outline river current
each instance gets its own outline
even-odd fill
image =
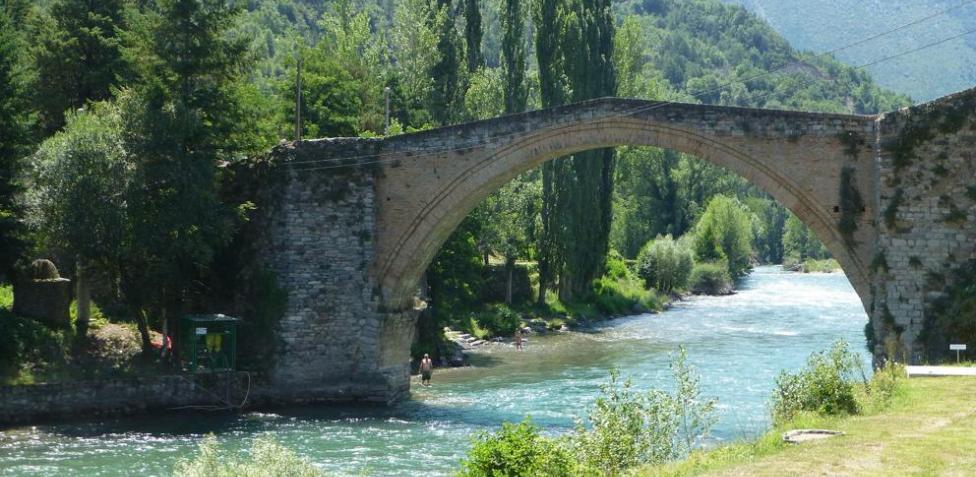
[[[719,420],[713,432],[712,442],[753,437],[769,428],[768,402],[774,378],[780,371],[801,368],[810,353],[827,348],[837,339],[846,339],[870,363],[864,348],[863,326],[868,321],[859,299],[843,274],[802,274],[782,272],[778,267],[759,267],[740,284],[737,294],[721,297],[698,297],[677,303],[669,312],[616,319],[591,330],[530,337],[523,352],[499,345],[475,354],[472,367],[436,371],[430,389],[414,383],[411,399],[393,407],[306,407],[240,415],[169,414],[0,430],[0,475],[169,475],[176,460],[192,455],[202,436],[213,432],[225,449],[247,448],[254,437],[267,432],[332,475],[351,476],[451,475],[468,449],[472,434],[497,428],[503,421],[518,422],[528,415],[549,434],[571,431],[575,418],[583,416],[613,367],[640,388],[670,388],[669,354],[685,344],[690,362],[700,371],[705,396],[717,397]]]

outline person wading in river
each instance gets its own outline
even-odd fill
[[[517,350],[522,350],[523,348],[523,338],[522,331],[521,329],[517,329],[514,336],[514,340]]]
[[[421,375],[422,381],[422,386],[429,386],[431,378],[432,372],[432,362],[428,354],[424,354],[424,356],[421,362],[419,367]]]

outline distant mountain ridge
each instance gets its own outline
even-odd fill
[[[796,48],[821,53],[895,28],[964,3],[958,0],[721,0],[726,3],[741,5],[764,19]],[[960,38],[867,68],[879,85],[897,92],[910,95],[917,103],[976,86],[976,32]],[[976,1],[941,16],[854,48],[837,53],[836,57],[845,63],[856,66],[920,47],[976,28]]]

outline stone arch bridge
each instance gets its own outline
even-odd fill
[[[267,160],[240,167],[236,176],[260,211],[253,223],[258,265],[275,273],[278,285],[287,295],[287,305],[278,325],[278,347],[271,376],[276,396],[284,400],[358,399],[391,401],[409,390],[409,353],[417,317],[415,297],[421,275],[450,233],[481,200],[517,175],[551,159],[589,149],[621,145],[657,146],[691,154],[737,173],[770,194],[809,226],[839,261],[870,316],[878,356],[885,341],[914,356],[919,356],[927,309],[946,284],[931,282],[934,275],[950,281],[951,269],[976,253],[974,165],[976,89],[916,107],[884,115],[864,116],[761,110],[609,98],[381,139],[345,138],[311,140],[280,145]]]

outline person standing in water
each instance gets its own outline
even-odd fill
[[[517,349],[518,350],[522,350],[523,348],[523,338],[522,331],[521,329],[517,329],[514,336],[514,342]]]
[[[425,353],[423,358],[421,361],[419,369],[421,374],[422,384],[424,386],[429,386],[431,378],[432,372],[432,361],[429,357],[429,355]]]

